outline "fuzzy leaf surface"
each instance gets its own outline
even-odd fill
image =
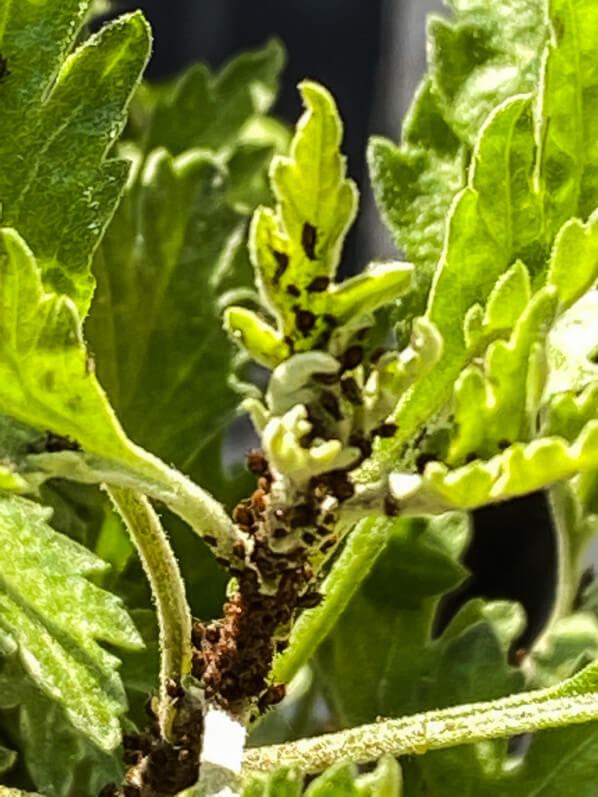
[[[482,132],[473,159],[468,186],[462,191],[453,208],[448,230],[446,247],[435,278],[426,315],[434,324],[444,340],[443,354],[435,367],[417,383],[399,404],[395,414],[400,431],[394,439],[381,445],[381,457],[390,458],[421,424],[448,399],[457,376],[465,364],[468,349],[464,331],[464,322],[471,307],[477,303],[485,305],[497,279],[533,243],[540,224],[540,206],[537,196],[529,191],[535,160],[535,145],[530,100],[519,97],[506,102],[495,113]]]
[[[124,126],[126,107],[149,55],[150,37],[148,26],[140,13],[123,16],[71,51],[90,5],[87,0],[49,0],[42,2],[3,0],[0,4],[0,49],[8,65],[0,87],[0,156],[4,165],[0,177],[3,226],[17,226],[37,257],[46,290],[70,296],[82,316],[87,312],[95,284],[90,272],[90,259],[115,209],[127,178],[128,162],[105,157]]]
[[[284,51],[277,41],[271,40],[263,47],[254,51],[243,53],[227,63],[217,75],[213,75],[205,64],[195,64],[165,90],[161,91],[153,108],[142,141],[143,150],[147,152],[163,146],[175,157],[192,148],[200,148],[216,151],[237,146],[240,135],[245,132],[250,139],[252,120],[268,112],[278,93],[279,75],[284,63]]]
[[[141,640],[121,601],[90,583],[84,577],[104,570],[104,563],[81,546],[56,532],[48,524],[50,511],[25,499],[10,497],[0,501],[0,549],[2,581],[0,626],[16,643],[22,664],[32,680],[53,700],[63,706],[71,722],[105,751],[112,750],[120,741],[119,715],[126,709],[123,686],[117,674],[118,660],[99,646],[96,639],[127,648],[139,647]]]
[[[397,315],[401,319],[423,312],[433,274],[442,253],[450,207],[467,180],[466,165],[480,129],[488,116],[501,102],[516,94],[533,90],[539,79],[542,47],[548,31],[544,0],[518,0],[515,4],[501,0],[489,6],[481,2],[452,2],[453,19],[430,16],[428,27],[429,53],[429,71],[420,86],[405,121],[399,145],[380,137],[372,138],[368,151],[368,162],[376,200],[383,218],[398,246],[417,267],[415,289],[406,300],[400,299]]]
[[[584,220],[594,211],[598,203],[598,76],[595,65],[595,52],[598,41],[598,10],[592,0],[550,0],[549,7],[554,39],[549,48],[544,80],[541,173],[547,232],[554,234],[569,218],[577,216]]]
[[[38,429],[48,429],[69,437],[98,454],[117,459],[132,457],[132,448],[123,433],[90,367],[80,329],[80,322],[74,305],[69,298],[45,292],[36,260],[21,237],[13,230],[5,229],[0,234],[0,326],[1,332],[0,355],[0,408],[4,413]]]
[[[522,629],[521,611],[513,604],[472,602],[466,605],[438,639],[432,640],[431,631],[441,595],[461,584],[467,573],[457,559],[467,543],[469,534],[467,517],[459,514],[449,514],[429,521],[418,519],[396,521],[396,529],[357,593],[316,655],[317,669],[326,686],[337,720],[344,726],[370,722],[377,716],[397,716],[473,700],[491,699],[518,690],[522,684],[521,675],[507,665],[506,652],[512,639]]]
[[[50,797],[68,797],[74,793],[97,794],[106,784],[120,782],[124,773],[116,753],[105,753],[73,726],[62,707],[44,694],[35,684],[24,669],[17,656],[11,656],[6,659],[0,672],[0,726],[7,739],[11,740],[18,754],[15,772],[10,774],[10,782],[31,780],[40,793]]]
[[[226,194],[229,181],[227,170],[213,155],[195,150],[173,158],[165,149],[156,150],[142,165],[139,179],[129,190],[93,262],[99,286],[85,331],[96,356],[98,373],[129,435],[165,459],[192,473],[198,467],[201,451],[233,418],[239,399],[227,382],[235,350],[220,326],[218,296],[232,272],[245,239],[246,216],[229,205]]]
[[[396,298],[409,287],[412,277],[410,265],[402,263],[374,264],[363,274],[339,284],[334,282],[345,236],[356,214],[358,195],[354,182],[347,178],[345,157],[340,152],[342,123],[333,99],[327,90],[315,83],[304,81],[300,89],[306,109],[297,126],[288,157],[275,157],[272,163],[270,177],[277,204],[275,208],[259,207],[253,216],[250,235],[250,249],[261,305],[274,320],[273,326],[250,309],[235,307],[227,308],[225,323],[230,332],[255,360],[271,369],[296,352],[308,351],[327,343],[333,329]]]

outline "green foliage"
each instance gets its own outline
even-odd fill
[[[162,90],[151,112],[151,117],[142,138],[142,145],[145,153],[162,146],[175,157],[190,149],[197,148],[215,151],[238,148],[240,140],[250,141],[257,119],[268,112],[277,95],[279,74],[285,61],[281,44],[272,40],[262,49],[240,55],[225,66],[215,77],[204,64],[194,65],[179,78],[174,85]]]
[[[77,32],[83,23],[89,3],[78,0],[15,3],[5,0],[0,4],[0,47],[8,68],[0,90],[0,152],[4,166],[0,180],[3,226],[17,227],[36,256],[46,291],[69,295],[82,316],[87,312],[95,284],[90,272],[90,259],[118,203],[129,169],[125,160],[106,159],[106,154],[117,139],[124,124],[126,106],[143,70],[149,53],[149,29],[140,13],[121,17],[70,54]]]
[[[0,773],[7,784],[58,796],[91,795],[123,776],[122,729],[142,730],[148,697],[165,737],[179,733],[175,721],[212,698],[195,675],[207,657],[208,632],[194,657],[190,645],[191,614],[219,613],[227,562],[232,575],[226,632],[221,652],[234,659],[252,646],[251,622],[267,624],[270,596],[289,583],[289,604],[312,606],[277,630],[271,684],[294,679],[288,698],[260,729],[263,738],[373,723],[349,736],[352,760],[318,759],[331,740],[301,744],[291,767],[246,777],[243,797],[390,797],[461,793],[472,796],[592,794],[595,780],[598,631],[595,594],[576,594],[585,554],[598,520],[598,292],[598,68],[598,14],[591,0],[452,0],[453,19],[430,20],[430,67],[406,122],[400,147],[378,137],[370,143],[369,162],[377,201],[397,243],[413,261],[374,264],[345,282],[336,282],[345,236],[356,215],[358,193],[341,154],[342,122],[331,94],[313,81],[299,84],[305,108],[290,145],[285,128],[269,116],[284,58],[277,42],[238,57],[214,75],[202,64],[163,86],[138,85],[150,41],[142,15],[126,15],[86,39],[85,23],[99,8],[87,1],[0,0],[0,48],[6,71],[0,80],[2,230],[0,249]],[[558,583],[550,620],[527,651],[518,646],[527,619],[516,603],[475,598],[447,616],[447,600],[469,577],[461,561],[470,539],[470,509],[541,489],[547,491],[558,544]],[[250,502],[230,514],[174,465],[232,505],[256,486],[223,467],[223,442],[237,409],[241,386],[270,466]],[[240,384],[249,357],[272,371],[262,392]],[[388,715],[411,730],[398,747],[377,744]],[[262,558],[299,557],[290,570],[264,578]],[[148,498],[162,502],[181,570]],[[127,532],[97,486],[104,483],[127,523]],[[404,759],[385,757],[365,774],[355,768],[389,750]],[[505,737],[536,730],[527,750]],[[249,718],[254,706],[243,698],[227,708]],[[308,529],[291,509],[318,515]],[[118,141],[133,92],[126,141]],[[270,641],[256,635],[260,651],[270,656]],[[135,551],[140,552],[153,593],[153,601]],[[398,348],[388,327],[398,320]]]
[[[535,89],[539,78],[543,44],[548,34],[545,0],[498,0],[490,4],[479,2],[450,2],[455,20],[431,16],[428,25],[430,71],[421,84],[403,127],[400,146],[380,137],[372,137],[367,154],[377,204],[397,244],[417,266],[415,290],[406,302],[400,304],[398,315],[402,320],[423,312],[429,287],[444,244],[448,216],[455,198],[467,181],[466,168],[476,144],[479,131],[491,112],[504,100]]]
[[[1,696],[0,701],[2,730],[18,750],[17,766],[9,773],[10,782],[33,782],[42,794],[52,797],[67,797],[73,793],[96,794],[108,783],[116,781],[122,777],[123,767],[117,754],[107,754],[90,741],[85,733],[79,731],[74,727],[61,706],[48,697],[37,687],[18,660],[17,655],[7,658],[0,673]]]
[[[255,360],[271,369],[294,353],[319,348],[326,344],[332,329],[388,302],[404,291],[411,281],[411,269],[404,264],[375,265],[363,274],[338,285],[333,282],[339,264],[344,238],[356,214],[358,193],[355,184],[347,177],[345,160],[339,149],[342,132],[341,121],[332,97],[319,85],[306,81],[299,86],[307,109],[297,126],[289,157],[276,157],[272,164],[270,178],[277,205],[275,210],[261,206],[253,217],[250,238],[250,249],[261,304],[274,319],[275,327],[266,322],[253,311],[239,307],[227,308],[224,322],[231,333]]]
[[[80,322],[74,305],[69,298],[44,292],[40,271],[34,256],[17,232],[5,228],[0,237],[0,300],[2,308],[2,342],[0,346],[0,370],[2,385],[0,392],[0,409],[8,415],[38,429],[49,428],[78,442],[98,454],[117,459],[130,456],[129,445],[93,373],[81,335]]]
[[[97,645],[96,638],[124,647],[137,647],[141,641],[121,602],[83,578],[100,571],[106,566],[84,548],[55,532],[48,524],[49,511],[27,500],[13,497],[2,499],[0,526],[0,553],[2,564],[2,611],[0,622],[3,632],[13,641],[27,674],[50,697],[63,706],[71,722],[102,748],[109,751],[118,745],[120,738],[119,716],[126,708],[124,691],[116,670],[118,660]],[[19,547],[12,545],[15,537],[19,538]]]
[[[138,147],[128,143],[122,151],[135,162],[134,172],[116,215],[94,259],[94,271],[99,284],[85,331],[96,359],[98,374],[128,432],[135,440],[226,497],[228,487],[218,459],[224,431],[234,415],[239,401],[230,379],[234,351],[219,323],[221,294],[244,286],[247,216],[257,203],[270,197],[264,178],[275,143],[256,134],[255,126],[271,121],[263,116],[273,101],[282,60],[281,47],[273,42],[261,50],[239,57],[212,78],[202,64],[187,71],[171,89],[162,91],[152,107]],[[212,450],[217,453],[207,468],[201,463]],[[285,146],[285,135],[278,137],[277,146]]]

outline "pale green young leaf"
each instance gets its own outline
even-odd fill
[[[120,724],[118,718],[126,709],[124,691],[117,673],[118,660],[98,645],[96,639],[127,648],[139,647],[141,640],[121,601],[93,585],[84,577],[104,569],[104,563],[81,546],[56,532],[48,525],[49,511],[25,499],[10,497],[0,501],[0,549],[2,580],[0,625],[15,639],[22,664],[34,682],[52,699],[63,706],[71,722],[104,750],[111,751],[120,742]]]
[[[0,234],[0,306],[2,310],[0,321],[1,334],[0,351],[0,410],[23,423],[39,429],[48,429],[70,437],[93,452],[115,459],[131,458],[132,450],[93,373],[81,335],[81,325],[74,305],[69,298],[44,292],[40,271],[33,254],[15,230],[5,229]]]
[[[510,269],[500,276],[488,299],[485,309],[479,304],[473,305],[467,313],[464,324],[464,331],[466,346],[472,352],[482,349],[494,338],[508,336],[531,299],[531,289],[529,271],[519,259]]]
[[[225,324],[230,333],[261,363],[273,367],[294,352],[308,351],[326,344],[333,328],[373,310],[394,299],[409,287],[411,280],[411,267],[402,263],[373,264],[364,274],[340,284],[334,283],[344,238],[355,216],[358,196],[355,184],[347,178],[345,158],[340,152],[342,124],[332,97],[322,86],[305,80],[300,86],[306,109],[297,126],[289,157],[275,156],[271,169],[271,184],[277,203],[276,208],[259,207],[253,217],[250,234],[250,249],[261,303],[274,320],[274,326],[269,326],[251,311],[233,306],[225,314]]]
[[[307,109],[297,126],[289,158],[276,158],[272,165],[271,182],[278,204],[275,211],[264,208],[257,210],[252,223],[250,245],[261,300],[277,319],[280,338],[290,337],[299,350],[312,348],[314,336],[322,335],[321,319],[303,333],[298,328],[298,312],[323,313],[328,283],[335,275],[344,238],[356,212],[357,190],[353,182],[347,179],[345,161],[339,150],[343,128],[334,101],[327,91],[314,83],[304,82],[300,88]],[[319,277],[323,282],[323,290],[314,291],[314,280]],[[289,287],[299,292],[300,296],[291,296],[286,292]]]
[[[598,212],[594,212],[585,225],[578,219],[572,219],[565,223],[559,232],[555,241],[547,274],[547,284],[557,287],[560,301],[566,308],[578,300],[598,280]]]
[[[451,470],[441,462],[432,462],[427,465],[422,476],[393,473],[390,478],[392,492],[398,500],[404,502],[403,510],[413,512],[430,511],[434,512],[445,511],[451,508],[471,508],[532,492],[581,473],[595,471],[598,467],[596,448],[598,440],[598,421],[594,417],[583,428],[579,435],[570,443],[561,436],[543,437],[528,443],[516,443],[487,461],[479,461]]]
[[[500,106],[483,129],[473,156],[468,185],[461,193],[454,206],[449,223],[446,245],[430,294],[426,316],[436,327],[444,342],[443,354],[436,366],[420,379],[398,405],[395,415],[400,430],[392,441],[384,441],[374,461],[391,459],[423,423],[449,399],[454,383],[467,360],[467,344],[464,332],[464,322],[471,307],[477,303],[485,304],[497,280],[516,259],[532,247],[540,227],[539,200],[530,190],[535,160],[535,146],[530,99],[517,97]]]
[[[544,346],[546,337],[557,310],[558,301],[554,289],[545,289],[534,296],[517,323],[509,341],[498,340],[488,346],[482,363],[469,365],[461,374],[455,386],[454,403],[454,434],[449,446],[448,459],[450,463],[461,462],[469,456],[476,458],[487,458],[498,452],[499,447],[514,441],[529,441],[536,435],[535,419],[544,385],[545,357]]]
[[[18,226],[37,257],[45,288],[71,297],[83,317],[87,311],[95,285],[90,270],[91,257],[115,209],[126,180],[128,165],[125,161],[105,158],[124,125],[126,107],[149,55],[150,36],[147,24],[139,12],[122,17],[101,30],[69,55],[90,3],[85,0],[49,0],[44,3],[3,1],[0,5],[0,48],[8,66],[0,87],[0,155],[4,164],[0,178],[3,226]]]

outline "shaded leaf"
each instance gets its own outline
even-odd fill
[[[371,722],[378,716],[399,716],[476,699],[490,699],[519,690],[523,683],[522,676],[508,665],[506,655],[512,640],[519,635],[523,623],[520,609],[512,604],[473,602],[466,605],[438,639],[432,637],[440,596],[463,580],[464,570],[457,560],[468,540],[468,519],[462,515],[454,514],[426,521],[418,520],[398,522],[393,538],[403,536],[403,544],[398,547],[390,545],[381,553],[367,578],[346,609],[316,655],[317,672],[326,688],[335,717],[342,726]],[[421,548],[436,551],[436,571],[417,571]],[[414,602],[403,583],[403,577],[411,573],[420,575]]]
[[[211,154],[192,150],[175,159],[163,149],[155,151],[142,165],[138,180],[129,190],[94,260],[99,289],[85,330],[97,359],[97,370],[117,412],[132,437],[166,460],[196,474],[202,452],[233,418],[239,398],[227,382],[233,363],[233,348],[220,325],[218,298],[235,265],[234,255],[244,244],[245,216],[233,209],[227,201],[228,175],[226,168]]]
[[[19,752],[17,776],[22,783],[27,777],[46,797],[70,797],[74,794],[97,794],[106,784],[120,782],[124,773],[123,767],[116,754],[107,754],[94,745],[85,734],[74,728],[62,708],[45,695],[33,682],[15,656],[6,660],[0,672],[0,715],[0,726]]]
[[[161,89],[142,139],[142,145],[145,152],[164,146],[174,157],[191,148],[202,148],[215,151],[230,147],[236,147],[244,126],[250,123],[252,119],[268,112],[277,95],[279,75],[284,62],[284,52],[277,40],[271,40],[261,49],[241,54],[227,64],[215,77],[205,64],[191,66],[174,84]]]

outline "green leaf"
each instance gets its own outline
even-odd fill
[[[17,754],[13,751],[8,749],[1,745],[0,746],[0,774],[4,774],[5,772],[9,770],[13,767],[16,760]]]
[[[132,457],[132,447],[125,437],[92,371],[81,335],[79,319],[74,305],[67,297],[44,293],[39,268],[32,253],[14,229],[0,231],[0,306],[2,310],[0,322],[1,337],[0,350],[0,410],[20,421],[39,429],[51,429],[55,432],[69,437],[96,453],[115,459]]]
[[[368,161],[376,200],[384,220],[397,244],[418,267],[414,292],[399,302],[397,318],[405,319],[423,312],[433,274],[442,252],[452,202],[466,183],[466,166],[482,125],[497,106],[509,97],[535,89],[540,75],[542,47],[548,32],[544,0],[519,0],[515,3],[500,0],[491,5],[481,2],[451,2],[455,22],[432,16],[429,21],[428,30],[430,69],[419,88],[404,123],[399,147],[385,138],[373,137],[368,148]]]
[[[517,261],[512,267],[499,278],[488,299],[485,310],[480,304],[476,304],[471,307],[466,315],[464,330],[466,345],[470,351],[478,351],[490,342],[493,338],[508,336],[529,303],[531,296],[531,288],[529,271],[521,261]]]
[[[140,638],[121,601],[96,587],[83,577],[105,569],[104,563],[81,546],[56,532],[48,525],[49,511],[31,502],[17,497],[0,499],[0,550],[2,582],[0,626],[17,642],[22,664],[35,683],[52,699],[63,706],[71,723],[107,752],[117,746],[120,740],[119,716],[126,708],[123,688],[116,671],[118,660],[99,646],[96,638],[128,649],[141,645]],[[20,545],[13,545],[16,537]]]
[[[268,112],[277,95],[279,75],[284,62],[284,52],[277,40],[271,40],[261,49],[241,54],[225,66],[215,77],[203,63],[191,67],[173,85],[163,88],[156,103],[143,139],[143,150],[148,152],[158,147],[166,147],[174,157],[191,148],[202,148],[215,151],[236,146],[244,127],[250,125],[252,120]]]
[[[501,444],[532,439],[536,434],[535,419],[545,382],[544,345],[546,337],[557,310],[557,299],[555,290],[546,289],[535,295],[517,323],[509,341],[497,340],[486,349],[483,363],[470,365],[461,374],[455,386],[455,433],[450,445],[448,461],[452,463],[462,461],[468,457],[487,458],[497,452]]]
[[[98,374],[130,436],[163,458],[196,476],[207,444],[221,433],[234,416],[239,400],[227,381],[233,366],[233,348],[221,327],[218,298],[235,267],[235,255],[244,244],[245,216],[230,206],[226,194],[229,183],[228,168],[208,153],[194,150],[175,158],[163,149],[154,151],[141,165],[138,179],[130,188],[93,262],[99,285],[85,330],[96,357]]]
[[[367,577],[316,654],[317,671],[326,689],[337,721],[343,726],[372,721],[378,716],[397,716],[467,701],[494,698],[518,690],[523,682],[521,676],[507,664],[507,650],[522,628],[521,610],[512,604],[475,601],[466,605],[438,639],[432,639],[432,629],[441,596],[463,581],[465,572],[457,559],[468,541],[468,520],[464,515],[454,514],[426,521],[419,519],[397,523],[389,544],[380,555]]]
[[[254,359],[269,367],[274,367],[293,353],[307,351],[327,343],[333,328],[391,301],[407,289],[411,281],[411,267],[401,263],[374,264],[364,274],[338,285],[333,282],[340,259],[343,241],[356,213],[358,196],[355,184],[346,177],[346,162],[339,150],[342,133],[342,124],[332,97],[322,86],[305,80],[300,87],[306,110],[298,123],[289,157],[275,157],[271,169],[271,182],[277,205],[275,209],[260,207],[253,216],[250,234],[250,249],[261,305],[274,318],[275,327],[268,324],[252,311],[238,307],[227,308],[225,326]]]
[[[595,68],[595,51],[598,44],[598,12],[592,0],[550,0],[549,7],[553,38],[549,48],[543,84],[541,175],[547,231],[553,234],[569,219],[576,216],[586,219],[598,205],[598,77]]]
[[[79,28],[83,23],[90,3],[77,0],[14,3],[4,0],[0,6],[0,48],[8,66],[0,90],[0,155],[4,166],[0,179],[3,226],[18,226],[38,260],[45,288],[71,297],[83,317],[87,311],[95,285],[89,269],[91,257],[116,207],[127,176],[128,166],[124,160],[106,159],[106,154],[124,126],[126,106],[148,58],[150,43],[149,29],[140,12],[126,15],[107,26],[69,55]]]
[[[548,30],[544,0],[498,0],[489,5],[482,0],[450,0],[455,16],[454,23],[435,16],[430,17],[428,27],[430,42],[430,72],[444,118],[461,140],[473,146],[479,130],[495,107],[509,97],[535,89],[539,80],[544,44],[548,35]]]
[[[229,556],[235,532],[232,522],[222,506],[203,490],[147,452],[130,442],[123,432],[96,378],[81,337],[80,323],[74,305],[67,297],[44,293],[37,265],[30,250],[14,230],[0,231],[0,334],[0,411],[30,426],[70,438],[59,440],[59,452],[31,455],[29,466],[46,471],[32,476],[34,486],[49,475],[94,483],[104,482],[139,489],[144,493],[163,500],[189,522],[193,529],[202,535],[208,529],[217,536],[222,554]],[[83,446],[87,452],[68,450]]]
[[[422,314],[434,271],[440,257],[444,241],[447,215],[454,198],[466,183],[465,157],[461,144],[442,117],[429,78],[421,86],[405,121],[401,146],[381,137],[371,137],[367,153],[370,175],[378,208],[397,245],[417,267],[416,273],[416,285],[409,299],[399,299],[399,317]]]
[[[568,307],[578,300],[598,279],[598,212],[594,212],[586,224],[577,219],[572,219],[565,223],[559,232],[554,245],[547,277],[547,284],[556,286],[562,304]]]
[[[303,791],[303,778],[292,770],[281,769],[272,774],[250,776],[243,785],[242,797],[299,797],[303,794],[308,797],[401,797],[402,792],[401,788],[402,784],[401,770],[396,760],[389,756],[384,756],[372,772],[365,775],[357,775],[356,767],[347,761],[342,761],[330,768],[313,780],[307,788]]]
[[[300,797],[303,792],[303,777],[294,771],[285,769],[281,769],[267,776],[253,776],[247,779],[243,785],[242,797]]]
[[[69,797],[74,794],[98,794],[106,784],[121,782],[124,772],[123,767],[116,754],[107,754],[94,745],[85,735],[73,727],[63,708],[49,698],[36,686],[20,663],[16,655],[5,660],[0,675],[0,727],[19,752],[17,776],[20,782],[32,782],[39,791],[47,797]]]
[[[497,280],[518,257],[531,252],[540,227],[539,201],[530,189],[535,159],[535,144],[530,100],[519,97],[505,103],[497,109],[482,132],[475,151],[468,185],[461,193],[453,208],[448,230],[446,246],[429,299],[426,316],[436,327],[444,342],[443,355],[435,367],[419,380],[399,404],[395,416],[400,430],[392,441],[385,441],[380,447],[380,459],[389,460],[424,422],[448,400],[455,381],[467,360],[467,344],[464,333],[464,322],[471,307],[477,303],[485,304]],[[528,262],[533,276],[533,264]]]

